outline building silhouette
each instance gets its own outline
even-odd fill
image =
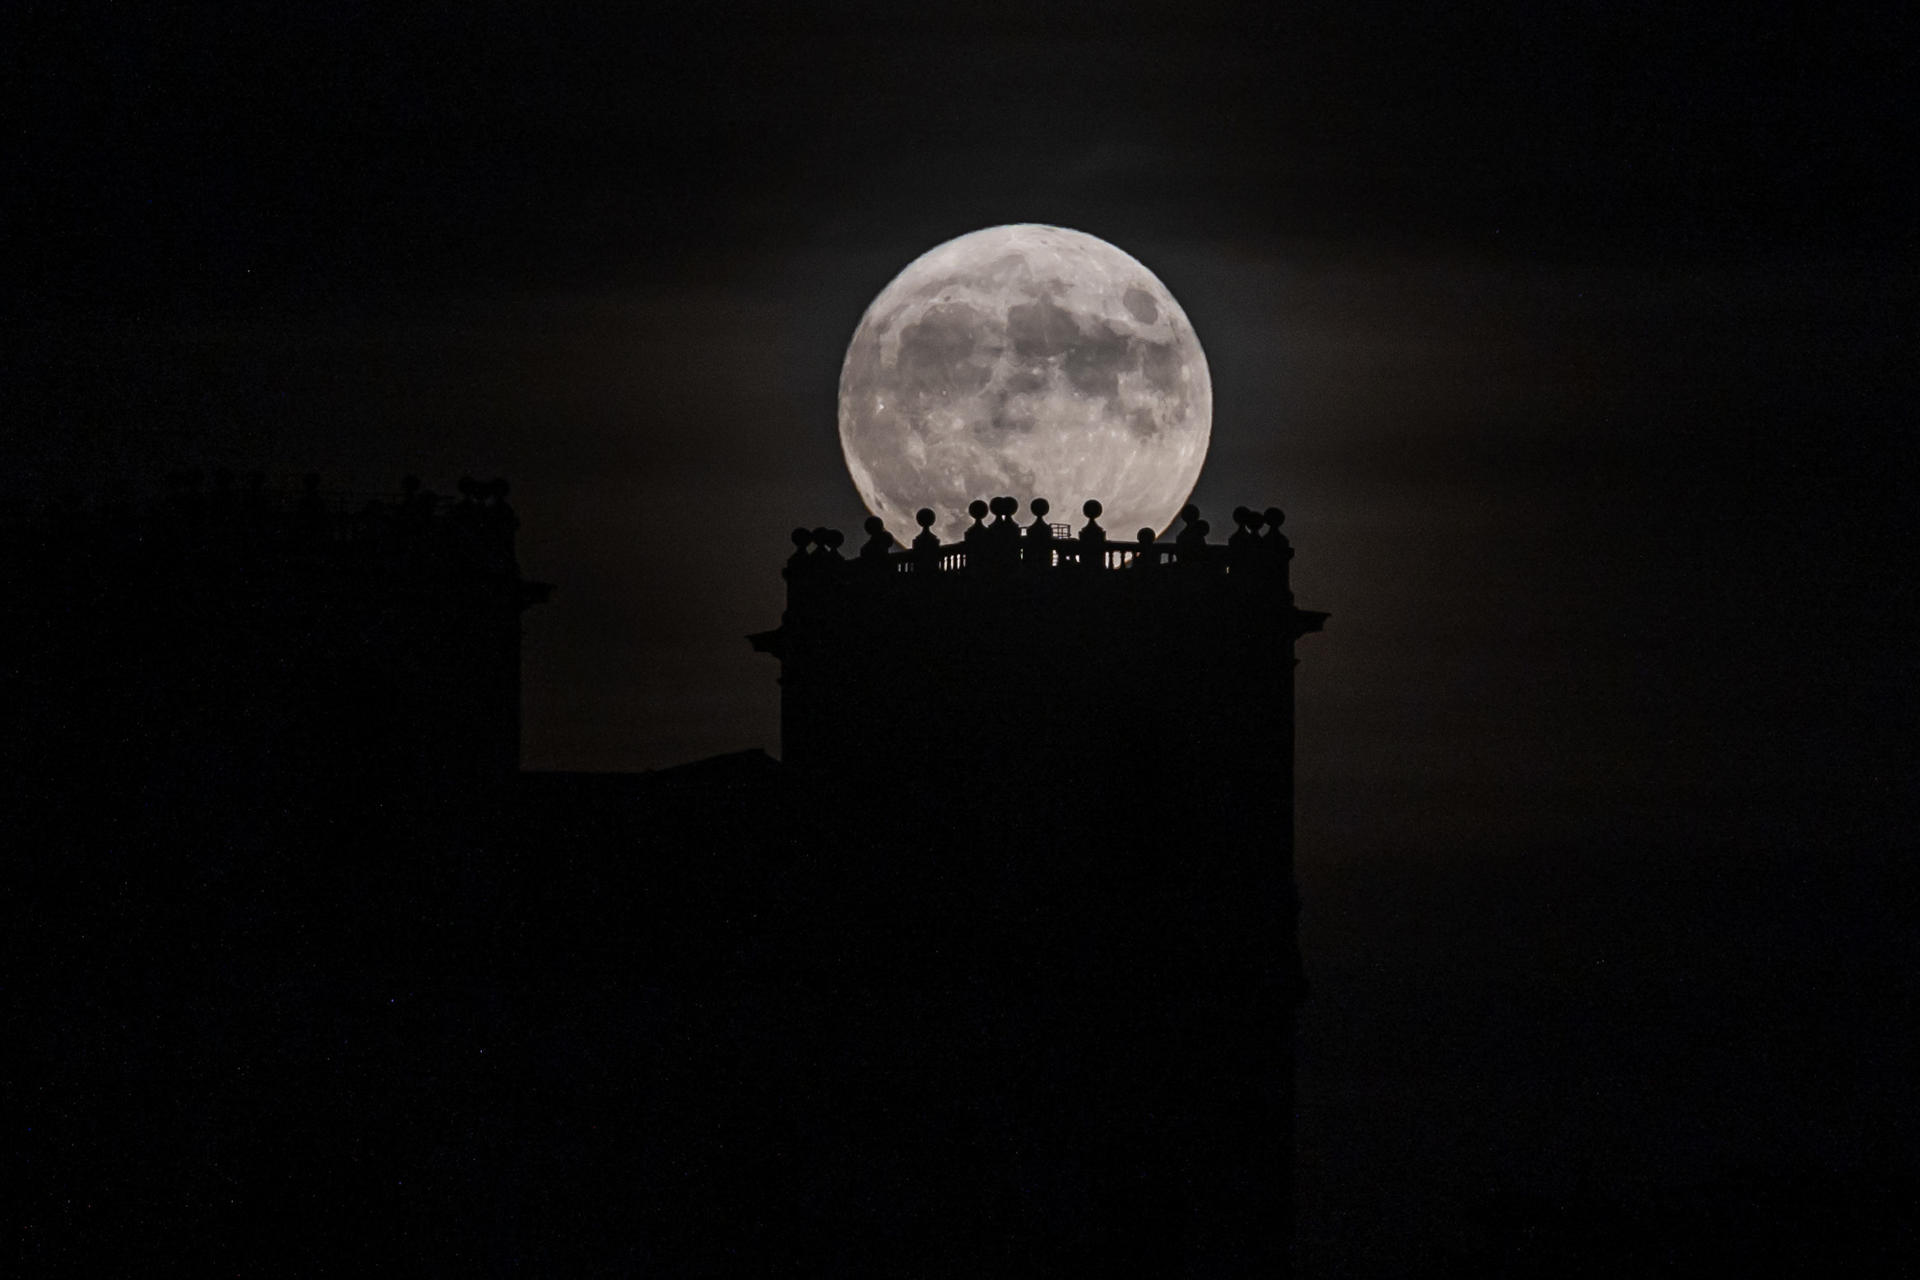
[[[1012,498],[973,503],[974,524],[959,543],[941,546],[928,533],[896,550],[874,520],[860,555],[844,558],[834,530],[794,530],[782,625],[749,639],[781,662],[782,752],[790,783],[820,800],[815,830],[836,830],[855,899],[883,898],[893,918],[878,927],[849,919],[842,947],[871,950],[863,996],[908,1027],[934,1020],[947,1055],[914,1081],[876,1076],[861,1087],[907,1115],[971,1117],[969,1140],[1027,1170],[1028,1202],[989,1229],[1066,1269],[1094,1258],[1155,1274],[1275,1274],[1285,1269],[1290,1223],[1293,1010],[1304,991],[1295,937],[1292,800],[1294,643],[1327,617],[1295,607],[1281,512],[1236,510],[1237,533],[1219,546],[1191,507],[1176,542],[1108,539],[1089,501],[1081,530],[1050,524],[1044,500],[1023,529]],[[993,1223],[994,1206],[970,1201],[956,1217]]]
[[[165,493],[149,504],[57,505],[11,528],[3,544],[10,584],[0,634],[14,695],[8,767],[45,829],[72,831],[76,822],[132,832],[193,829],[236,857],[367,822],[436,827],[503,796],[519,769],[521,612],[545,599],[549,588],[520,577],[507,483],[462,480],[458,499],[436,496],[408,476],[396,494],[374,497],[322,492],[317,476],[272,488],[257,473],[241,483],[225,471],[170,475]]]
[[[898,546],[873,522],[857,549],[831,529],[796,531],[781,626],[752,640],[781,661],[783,760],[755,750],[638,776],[518,772],[519,619],[550,590],[520,574],[504,482],[437,497],[413,480],[378,498],[182,474],[151,504],[54,507],[6,529],[7,828],[14,836],[7,934],[34,1121],[20,1152],[37,1174],[18,1249],[22,1272],[100,1273],[142,1256],[211,1271],[296,1255],[333,1264],[578,1274],[1272,1274],[1286,1265],[1292,1008],[1301,995],[1291,868],[1292,648],[1324,618],[1293,606],[1278,512],[1243,512],[1234,538],[1211,545],[1195,512],[1174,543],[1108,539],[1091,510],[1078,531],[994,499],[960,543]]]

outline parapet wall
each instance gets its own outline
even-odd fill
[[[1256,578],[1285,592],[1292,547],[1281,529],[1285,515],[1276,507],[1258,513],[1244,506],[1235,510],[1236,532],[1223,544],[1208,544],[1209,527],[1194,506],[1183,509],[1184,528],[1173,542],[1160,542],[1151,529],[1141,529],[1132,541],[1117,542],[1098,524],[1099,502],[1085,503],[1086,522],[1076,535],[1068,525],[1050,523],[1047,503],[1035,500],[1033,522],[1023,526],[1013,519],[1016,508],[1010,498],[972,504],[974,523],[959,542],[942,544],[930,531],[935,515],[929,508],[917,513],[922,532],[908,547],[900,547],[876,516],[866,520],[867,540],[850,561],[840,553],[844,540],[838,529],[794,529],[794,551],[784,572],[791,589],[803,590],[813,582],[855,580],[879,575],[992,574],[1132,570],[1138,575],[1157,570],[1178,570],[1186,581],[1230,574]]]
[[[1097,503],[1079,533],[1061,536],[1039,510],[1034,525],[1020,527],[1000,499],[992,524],[980,517],[960,542],[943,545],[928,533],[899,549],[875,519],[868,522],[868,542],[849,560],[832,529],[794,530],[795,549],[784,570],[789,596],[780,628],[749,639],[782,662],[783,757],[802,771],[858,767],[899,778],[927,768],[952,776],[997,769],[1001,755],[1023,743],[1054,756],[1053,776],[1084,773],[1117,780],[1161,752],[1208,753],[1232,737],[1251,744],[1251,755],[1290,766],[1293,644],[1327,616],[1295,608],[1287,576],[1292,551],[1276,520],[1240,508],[1238,532],[1224,545],[1205,542],[1206,527],[1192,508],[1177,540],[1113,544],[1097,525]]]
[[[219,472],[210,488],[189,474],[175,474],[163,493],[148,502],[106,501],[87,508],[75,501],[60,502],[4,528],[0,549],[17,582],[24,579],[50,590],[184,578],[235,585],[291,585],[311,591],[315,573],[344,572],[361,583],[408,578],[411,585],[508,584],[520,577],[514,547],[518,523],[504,481],[461,481],[459,498],[434,494],[411,476],[391,495],[326,492],[314,474],[295,485],[269,486],[258,472],[241,485]]]

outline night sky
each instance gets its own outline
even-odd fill
[[[0,24],[5,96],[2,496],[149,492],[175,466],[323,474],[332,489],[385,493],[408,471],[445,493],[462,473],[513,481],[523,568],[559,589],[526,623],[524,762],[533,769],[648,769],[778,740],[776,670],[741,638],[778,622],[786,530],[861,519],[833,421],[840,356],[866,304],[904,264],[937,242],[995,222],[1047,221],[1097,234],[1143,261],[1188,311],[1214,373],[1215,436],[1195,498],[1220,529],[1234,504],[1287,508],[1300,604],[1334,616],[1300,647],[1299,845],[1312,1002],[1302,1018],[1302,1261],[1390,1267],[1508,1194],[1648,1194],[1749,1174],[1813,1178],[1912,1163],[1914,714],[1910,573],[1915,256],[1910,45],[1865,12],[1649,4],[1325,5],[972,4],[938,12],[869,0],[824,6],[304,6],[13,6]]]

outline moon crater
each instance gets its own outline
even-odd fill
[[[843,452],[865,503],[903,541],[917,531],[911,515],[920,506],[934,507],[942,540],[958,538],[968,500],[1005,493],[1024,499],[1044,495],[1066,516],[1091,497],[1104,503],[1109,529],[1168,526],[1196,481],[1211,432],[1211,386],[1205,357],[1184,313],[1160,281],[1130,256],[1093,236],[1061,228],[1023,224],[985,229],[943,244],[914,261],[874,299],[849,344],[840,381],[839,425]]]

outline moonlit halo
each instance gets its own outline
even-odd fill
[[[840,380],[839,429],[848,468],[866,505],[903,542],[918,531],[912,515],[921,505],[934,508],[936,534],[950,542],[964,531],[968,501],[1001,495],[1048,498],[1055,520],[1079,522],[1084,500],[1100,500],[1103,526],[1121,538],[1144,526],[1161,532],[1172,522],[1198,477],[1211,433],[1211,385],[1205,356],[1186,316],[1162,283],[1128,254],[1086,233],[1036,223],[985,228],[939,245],[909,264],[870,304],[848,348]]]

